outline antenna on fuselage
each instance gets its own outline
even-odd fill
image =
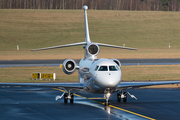
[[[88,6],[85,5],[84,7],[83,5],[84,13],[85,27],[85,41],[87,44],[91,43],[91,42],[89,34],[89,30],[88,23],[87,14]]]

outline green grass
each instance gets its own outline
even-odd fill
[[[64,74],[63,70],[58,67],[49,67],[43,66],[45,67],[16,67],[4,68],[0,68],[0,82],[78,82],[77,70],[73,75],[68,75]],[[50,80],[52,81],[46,80],[32,80],[32,76],[31,78],[33,72],[45,72],[56,73],[56,81]]]
[[[179,49],[180,42],[179,37],[180,39],[180,12],[173,12],[151,11],[122,11],[92,10],[88,10],[88,17],[90,33],[90,37],[92,41],[112,44],[123,45],[124,43],[128,46],[143,49],[164,49],[168,47],[170,42],[173,49]],[[0,17],[0,51],[12,51],[16,50],[16,45],[20,45],[20,50],[27,50],[69,43],[80,42],[85,40],[84,32],[84,16],[83,10],[19,10],[15,9],[11,10],[6,10],[0,9]],[[81,47],[76,47],[73,49],[81,49]]]
[[[0,82],[78,82],[78,71],[76,71],[71,75],[66,75],[63,71],[63,70],[58,67],[49,67],[43,66],[45,67],[16,67],[4,68],[0,68]],[[131,80],[140,81],[148,81],[149,79],[153,81],[154,80],[159,80],[157,81],[164,80],[180,80],[180,65],[153,65],[149,66],[145,65],[140,65],[138,66],[122,66],[122,80],[127,81],[133,81]],[[50,80],[52,81],[40,80],[32,80],[31,77],[33,72],[51,72],[56,73],[56,81]]]
[[[127,81],[133,81],[131,80],[140,81],[148,81],[149,79],[153,81],[154,80],[180,80],[180,65],[140,65],[138,66],[122,66],[122,80]]]

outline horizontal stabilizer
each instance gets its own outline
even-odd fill
[[[55,46],[44,48],[36,49],[30,50],[33,51],[37,51],[44,50],[53,49],[67,47],[75,46],[82,45],[86,45],[88,43],[84,42],[78,42],[80,43],[75,43],[63,45]]]
[[[120,46],[112,45],[100,43],[95,43],[98,44],[100,46],[108,47],[117,48],[124,49],[133,50],[137,50],[137,48],[132,48]]]

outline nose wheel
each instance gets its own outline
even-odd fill
[[[105,101],[104,105],[107,106],[110,104],[109,100],[105,100]]]
[[[111,94],[109,93],[105,93],[107,94],[104,94],[105,101],[104,105],[107,106],[110,104],[109,99],[109,98]]]

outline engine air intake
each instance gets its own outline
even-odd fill
[[[111,59],[118,65],[121,69],[121,62],[117,59]]]
[[[88,48],[88,52],[92,55],[94,55],[98,53],[99,49],[99,47],[95,44],[91,44]]]
[[[68,61],[66,64],[66,69],[70,71],[74,69],[75,65],[72,61]]]
[[[70,74],[74,73],[76,69],[76,65],[75,61],[71,59],[68,59],[64,61],[63,64],[63,69],[64,73],[69,74]]]

